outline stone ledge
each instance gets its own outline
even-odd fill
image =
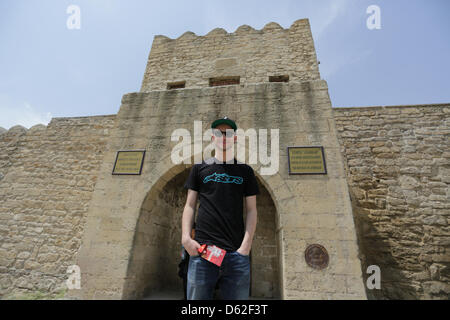
[[[367,111],[368,109],[373,110],[381,110],[389,108],[407,108],[428,107],[450,107],[450,103],[434,103],[430,104],[426,104],[408,105],[400,105],[378,106],[366,106],[344,107],[336,107],[334,106],[332,107],[333,111],[353,111],[362,110]]]

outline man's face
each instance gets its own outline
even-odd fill
[[[213,133],[212,138],[215,145],[216,149],[222,150],[224,151],[230,149],[233,145],[237,138],[233,129],[229,125],[225,124],[221,124],[219,125],[213,129]],[[226,133],[228,129],[228,134],[229,136],[227,138]]]

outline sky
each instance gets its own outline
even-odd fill
[[[275,22],[287,29],[297,19],[308,18],[310,22],[322,80],[327,80],[332,107],[375,106],[450,103],[450,0],[256,0],[224,1],[208,0],[190,1],[104,0],[0,0],[0,127],[8,129],[17,124],[28,128],[39,123],[47,125],[52,118],[116,114],[119,110],[122,96],[127,93],[139,92],[154,35],[176,38],[189,31],[201,36],[218,27],[231,33],[244,23],[260,31],[268,22]],[[379,20],[373,20],[374,11],[366,11],[372,4],[379,8]],[[79,9],[79,20],[73,20],[75,12],[67,9],[74,5]],[[379,22],[379,29],[368,29],[368,19],[370,23]],[[75,21],[80,21],[79,28],[72,28]]]

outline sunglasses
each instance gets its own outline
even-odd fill
[[[235,132],[231,130],[223,131],[216,129],[214,130],[213,131],[215,136],[219,138],[223,136],[224,135],[227,137],[225,138],[230,138],[234,136]]]

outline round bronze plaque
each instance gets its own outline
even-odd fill
[[[327,267],[328,266],[329,258],[328,254],[326,250],[322,245],[316,244],[311,244],[306,248],[305,253],[305,259],[308,265],[313,268],[318,269],[323,269]]]

